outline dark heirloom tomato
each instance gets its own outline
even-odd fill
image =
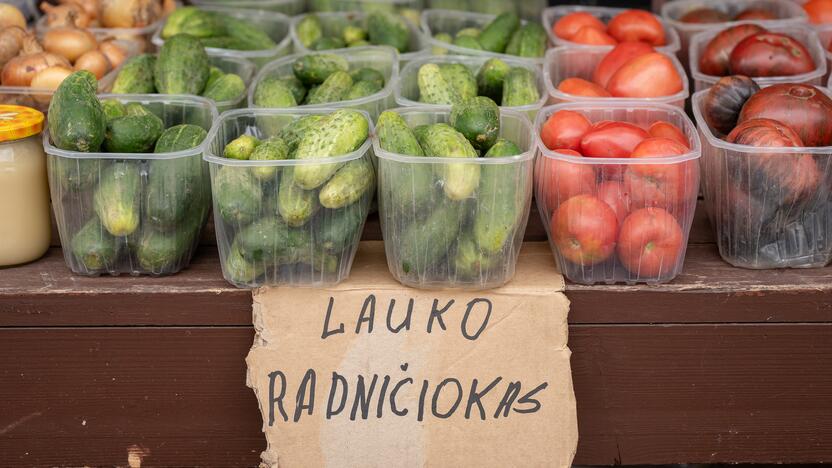
[[[558,90],[567,94],[588,97],[611,97],[611,94],[604,88],[590,81],[579,78],[569,78],[562,81],[558,86]]]
[[[652,46],[643,42],[622,42],[605,55],[595,68],[592,79],[596,83],[605,88],[613,74],[627,62],[632,59],[655,51]]]
[[[648,132],[651,137],[658,138],[665,138],[673,140],[687,148],[689,148],[689,142],[687,138],[680,128],[668,122],[658,121],[650,125]]]
[[[726,14],[718,10],[710,8],[699,8],[690,11],[682,16],[678,21],[685,23],[694,23],[698,24],[709,23],[717,23],[730,21],[731,18]]]
[[[832,23],[832,0],[808,0],[803,6],[809,17],[810,22],[817,24]]]
[[[641,277],[659,277],[672,273],[681,257],[684,245],[684,233],[675,218],[665,210],[658,208],[643,208],[632,213],[626,218],[621,228],[617,250],[619,259],[627,270]]]
[[[741,12],[735,16],[734,20],[737,21],[762,20],[775,20],[779,17],[771,11],[760,8],[750,8]]]
[[[588,157],[611,158],[627,158],[638,144],[650,136],[645,130],[635,125],[625,122],[602,122],[594,125],[592,129],[581,138],[581,153]]]
[[[573,12],[561,18],[552,25],[552,30],[557,37],[564,39],[571,40],[578,32],[583,27],[588,26],[603,31],[607,30],[605,24],[590,13],[582,12]]]
[[[623,12],[617,15],[608,23],[607,28],[608,33],[619,42],[630,41],[635,41],[644,42],[656,46],[660,46],[665,45],[666,41],[664,29],[661,23],[653,14],[643,10],[630,9]]]
[[[616,45],[617,41],[611,36],[603,30],[598,29],[590,26],[581,27],[576,34],[569,39],[573,42],[586,45]]]
[[[753,35],[745,39],[736,46],[730,56],[729,67],[731,73],[755,77],[790,76],[810,72],[816,68],[814,60],[805,46],[794,38],[778,33],[768,32]]]
[[[743,106],[750,97],[760,90],[759,86],[749,77],[738,75],[732,75],[721,78],[708,92],[704,97],[702,107],[703,118],[718,137],[728,134],[735,127],[740,115]]]
[[[750,155],[749,165],[752,169],[760,171],[767,180],[778,185],[783,194],[784,201],[791,202],[810,196],[817,190],[821,179],[821,174],[811,155],[804,154],[778,153],[762,153]],[[771,119],[757,118],[741,122],[726,138],[729,143],[759,147],[798,147],[803,146],[800,136],[790,127],[780,122]]]
[[[658,52],[653,52],[632,59],[618,69],[609,80],[607,90],[615,97],[622,97],[645,98],[671,96],[683,90],[682,78],[670,58]]]
[[[819,89],[811,85],[801,84],[779,84],[762,89],[746,101],[739,116],[739,122],[757,118],[773,119],[786,125],[795,131],[800,137],[805,146],[832,146],[832,100]]]
[[[618,231],[618,225],[614,211],[604,201],[592,195],[580,195],[571,198],[560,205],[553,215],[550,225],[553,241],[560,254],[570,262],[579,265],[590,266],[607,260],[615,250],[615,243]]]
[[[554,158],[543,157],[538,160],[537,169],[535,175],[548,210],[553,211],[558,205],[575,196],[585,194],[596,194],[596,174],[594,165],[576,163]],[[572,156],[581,157],[580,153],[562,148],[558,153]]]
[[[669,164],[630,164],[624,175],[625,187],[629,194],[634,207],[657,206],[673,211],[693,197],[698,189],[696,169],[688,161]],[[686,154],[689,150],[686,146],[668,138],[649,138],[641,142],[632,152],[631,159],[668,157]]]
[[[753,24],[742,24],[724,30],[719,33],[706,45],[699,58],[699,68],[702,73],[714,76],[723,76],[729,74],[729,64],[731,53],[737,45],[749,36],[766,31],[763,27]]]
[[[615,181],[605,181],[598,185],[598,197],[610,206],[615,213],[620,227],[630,210],[630,197],[628,193],[621,182]]]
[[[592,123],[582,114],[577,112],[566,110],[560,110],[549,117],[542,127],[540,136],[542,141],[549,150],[566,149],[577,151],[580,149],[580,143],[581,139],[592,127]]]

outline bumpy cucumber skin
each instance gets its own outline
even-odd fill
[[[344,97],[343,100],[352,100],[370,96],[382,90],[382,87],[379,87],[376,81],[357,81],[353,85]]]
[[[347,72],[349,69],[349,64],[345,58],[337,55],[323,53],[305,55],[294,62],[293,67],[293,72],[298,79],[307,86],[314,85],[318,85],[324,82],[329,76],[337,71],[342,71]]]
[[[324,184],[319,193],[319,200],[322,206],[331,209],[339,209],[359,201],[366,192],[371,191],[374,186],[375,176],[371,163],[362,157],[347,163],[342,167]]]
[[[358,26],[352,25],[347,25],[342,32],[342,39],[346,44],[351,45],[357,42],[362,41],[366,41],[368,34],[367,30]]]
[[[295,94],[289,84],[280,78],[270,77],[259,82],[255,89],[253,97],[254,104],[259,107],[272,108],[278,108],[295,107],[299,104],[295,98]]]
[[[248,160],[251,154],[260,143],[259,139],[251,135],[244,134],[239,136],[224,146],[223,156],[226,158],[240,160]]]
[[[108,121],[112,119],[125,116],[127,113],[125,105],[116,99],[107,99],[101,101],[102,108],[104,112],[105,116]]]
[[[338,49],[346,47],[347,45],[343,40],[337,37],[323,37],[315,43],[312,47],[313,50],[318,51],[330,50],[334,49]]]
[[[128,236],[136,230],[139,224],[140,212],[140,203],[141,177],[138,164],[121,162],[112,164],[101,175],[98,187],[94,194],[94,209],[103,226],[114,236]]]
[[[498,58],[492,58],[485,62],[479,70],[476,76],[478,91],[478,95],[490,97],[496,102],[501,102],[502,98],[502,94],[505,78],[510,71],[511,67],[502,60]]]
[[[539,58],[544,56],[546,48],[547,36],[545,29],[539,24],[530,22],[523,26],[514,33],[505,51],[506,54],[532,58]]]
[[[314,94],[307,98],[306,104],[310,105],[323,104],[333,102],[337,102],[343,100],[352,87],[353,81],[348,72],[341,71],[337,71],[332,74],[315,90]]]
[[[108,233],[97,218],[93,217],[73,236],[70,242],[70,250],[72,254],[85,270],[90,273],[111,270],[115,268],[115,263],[118,257],[118,244],[116,239]]]
[[[263,200],[263,194],[261,185],[253,176],[247,167],[224,166],[219,168],[212,181],[212,191],[215,203],[222,219],[227,223],[236,225],[247,224],[258,217]]]
[[[289,149],[286,143],[280,138],[273,137],[260,143],[249,156],[249,160],[285,160],[290,158]],[[281,166],[257,166],[251,168],[254,176],[260,181],[267,182],[274,178]]]
[[[226,34],[226,30],[220,17],[208,11],[200,10],[196,7],[188,6],[178,8],[169,15],[161,32],[161,37],[166,40],[178,34],[187,34],[199,38],[207,38],[211,37],[222,36]]]
[[[206,89],[208,89],[214,82],[226,74],[222,70],[215,66],[211,66],[209,69],[209,74],[208,79],[206,82]]]
[[[153,114],[129,115],[108,120],[104,144],[106,151],[112,153],[146,153],[152,150],[157,140],[164,130],[164,124],[160,118]]]
[[[320,207],[318,199],[318,193],[313,190],[305,190],[297,186],[295,174],[297,173],[297,169],[303,166],[299,166],[292,169],[287,168],[282,175],[278,191],[278,209],[279,213],[285,222],[290,226],[295,227],[299,227],[304,225],[311,220]]]
[[[101,104],[96,95],[97,81],[92,73],[82,70],[73,73],[64,79],[55,92],[50,103],[48,113],[48,127],[53,144],[59,149],[84,152],[97,152],[100,148],[105,136],[106,126],[106,117]]]
[[[451,126],[464,135],[476,149],[487,151],[497,140],[500,130],[500,110],[496,103],[488,97],[478,96],[462,103],[452,106],[449,122]]]
[[[476,80],[472,72],[464,65],[457,63],[444,63],[439,65],[440,72],[444,78],[457,92],[460,97],[463,101],[477,96],[477,85]]]
[[[501,256],[495,255],[490,255],[480,250],[475,240],[469,235],[465,235],[457,242],[453,255],[454,273],[458,281],[475,281],[482,282],[494,269],[500,265]]]
[[[290,155],[296,152],[298,146],[304,135],[309,131],[317,127],[324,116],[320,115],[307,115],[295,120],[294,120],[279,130],[276,136],[284,141],[288,147]]]
[[[514,12],[507,12],[501,14],[485,27],[477,39],[485,50],[500,53],[504,52],[511,37],[515,30],[519,27],[520,23],[519,17]]]
[[[162,47],[156,60],[154,68],[154,81],[156,90],[161,94],[182,94],[199,95],[205,88],[210,72],[210,61],[201,43],[194,37],[187,34],[179,34],[168,39]]]
[[[375,83],[380,89],[384,87],[385,83],[385,78],[383,74],[377,70],[372,68],[367,67],[363,67],[350,72],[350,75],[354,82],[365,81],[370,81]]]
[[[154,81],[154,73],[156,57],[150,54],[142,54],[128,60],[124,65],[114,81],[111,92],[115,94],[152,94],[156,92]]]
[[[162,274],[180,264],[191,248],[194,238],[196,234],[193,229],[187,229],[183,228],[173,232],[161,232],[151,229],[144,229],[136,250],[136,256],[141,268],[153,274]]]
[[[450,248],[457,239],[461,226],[464,222],[465,208],[466,204],[449,200],[445,200],[430,212],[427,218],[418,222],[413,222],[402,234],[398,247],[399,268],[407,275],[417,276],[423,274],[433,268],[446,256]]]
[[[254,282],[260,276],[265,273],[265,265],[262,263],[253,263],[248,261],[243,257],[237,244],[233,243],[222,265],[224,277],[233,284],[242,285],[248,285]]]
[[[523,106],[533,104],[539,101],[541,97],[539,91],[534,73],[532,71],[522,67],[513,67],[510,72],[506,75],[503,88],[502,106]]]
[[[296,30],[297,37],[306,48],[311,48],[323,35],[323,28],[319,17],[314,14],[308,14],[297,23]]]
[[[361,234],[360,230],[367,215],[367,210],[360,204],[354,204],[342,209],[322,211],[317,217],[315,239],[327,252],[338,254],[358,242]]]
[[[427,156],[454,158],[478,158],[477,152],[466,138],[459,132],[449,125],[438,123],[429,126],[425,133],[424,141],[419,140]],[[471,197],[477,189],[480,177],[480,167],[476,164],[454,163],[443,163],[439,169],[445,194],[449,199],[458,201]]]
[[[264,50],[274,48],[277,44],[263,31],[248,22],[229,16],[224,16],[223,21],[227,34],[234,40],[234,49],[239,50]]]
[[[206,86],[203,97],[219,102],[237,100],[245,91],[245,83],[241,77],[235,74],[229,73],[215,80],[210,84]]]
[[[367,140],[369,129],[369,125],[365,116],[355,110],[341,109],[323,118],[318,126],[309,130],[302,138],[296,151],[295,158],[300,160],[319,159],[343,155],[356,150]],[[341,164],[308,164],[297,166],[294,172],[295,184],[304,189],[311,190],[321,186],[340,168]]]
[[[524,199],[518,198],[517,189],[518,182],[517,178],[524,175],[518,169],[519,165],[510,163],[503,165],[484,165],[478,191],[476,215],[474,219],[473,233],[475,242],[483,252],[493,255],[499,253],[512,239],[523,213]],[[521,154],[521,149],[511,141],[500,138],[483,157],[489,158],[506,157]]]
[[[484,50],[483,47],[475,37],[469,36],[457,36],[453,41],[453,45],[465,48],[477,50]]]
[[[282,256],[289,247],[289,226],[277,217],[267,217],[256,221],[239,232],[236,236],[234,242],[239,252],[246,261],[270,263]]]
[[[439,33],[435,35],[434,34],[433,38],[438,41],[450,44],[453,43],[453,39],[450,34],[446,33]],[[431,55],[445,55],[449,52],[447,49],[439,46],[434,45],[431,49]]]
[[[374,12],[369,14],[367,21],[367,29],[369,42],[376,45],[388,45],[394,47],[401,53],[407,52],[408,50],[410,35],[410,31],[406,22],[401,16],[392,13]]]
[[[429,63],[421,66],[418,71],[417,78],[418,86],[420,93],[419,101],[430,104],[450,105],[461,102],[462,99],[456,89],[445,78],[441,73],[439,65]]]

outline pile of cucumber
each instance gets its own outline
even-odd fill
[[[410,42],[410,29],[405,19],[394,13],[376,11],[368,14],[365,21],[355,21],[356,24],[349,24],[348,18],[343,18],[343,24],[325,25],[317,14],[309,14],[303,17],[297,24],[295,31],[298,39],[307,49],[324,50],[375,45],[386,45],[394,47],[401,53],[409,52]]]
[[[356,248],[375,188],[375,173],[368,154],[347,162],[249,166],[229,164],[219,166],[212,180],[215,210],[224,258],[224,271],[227,279],[236,285],[249,286],[259,284],[258,278],[267,277],[266,283],[291,282],[332,282],[347,267]],[[363,113],[345,109],[326,115],[306,115],[293,121],[266,139],[248,134],[240,135],[226,144],[223,153],[226,158],[238,160],[308,160],[340,156],[358,150],[369,136],[369,124]],[[223,237],[231,245],[222,245]]]
[[[116,76],[111,92],[115,94],[184,94],[199,95],[219,102],[236,100],[246,92],[246,85],[241,77],[232,73],[225,73],[216,67],[210,65],[210,60],[203,46],[197,38],[188,34],[177,34],[166,41],[160,50],[158,57],[151,54],[141,54],[127,61]]]
[[[383,159],[379,174],[382,181],[380,199],[384,222],[385,235],[391,267],[406,283],[423,285],[432,283],[482,285],[502,281],[508,274],[505,269],[512,268],[517,238],[524,226],[530,193],[530,166],[521,163],[491,164],[437,162],[433,163],[399,162]],[[410,128],[404,118],[394,111],[385,111],[380,115],[376,129],[380,147],[387,152],[402,155],[468,159],[509,157],[524,153],[516,143],[500,137],[500,111],[496,103],[486,97],[477,97],[452,107],[448,123],[434,123]]]
[[[246,51],[266,50],[277,46],[276,42],[266,33],[256,26],[227,14],[204,10],[191,6],[178,8],[170,14],[161,32],[161,38],[166,41],[176,35],[184,33],[198,38],[205,47]]]
[[[447,105],[458,104],[477,96],[488,97],[504,106],[523,106],[537,103],[541,98],[535,73],[530,69],[523,67],[511,67],[499,58],[492,58],[485,62],[475,74],[465,65],[458,63],[426,63],[419,68],[417,78],[420,103]]]
[[[507,12],[499,15],[482,29],[470,27],[461,29],[452,36],[448,33],[436,33],[433,38],[439,41],[465,48],[530,58],[540,58],[544,56],[546,50],[547,38],[546,30],[539,24],[535,22],[528,22],[522,26],[519,18],[514,12]],[[433,54],[438,55],[446,54],[447,50],[437,46],[433,48]]]
[[[162,119],[138,103],[125,103],[112,99],[101,102],[96,96],[97,82],[90,72],[78,71],[66,78],[55,92],[50,105],[48,126],[52,143],[59,149],[78,152],[148,153],[145,159],[78,158],[50,155],[49,160],[50,181],[60,186],[60,198],[53,198],[59,218],[67,218],[61,226],[71,226],[70,232],[61,232],[62,238],[71,250],[73,270],[88,274],[127,272],[135,273],[168,274],[178,271],[189,261],[209,208],[210,198],[208,179],[199,154],[170,159],[155,159],[152,154],[187,150],[201,145],[208,132],[198,125],[182,124],[166,128]]]
[[[365,67],[350,70],[350,64],[345,58],[339,55],[324,53],[308,54],[298,58],[293,65],[293,74],[280,77],[268,76],[258,82],[253,95],[253,104],[258,107],[277,108],[294,107],[300,105],[316,105],[334,102],[357,99],[375,94],[385,87],[385,77],[376,69]]]

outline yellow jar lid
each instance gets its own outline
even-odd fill
[[[38,110],[24,106],[12,105],[0,105],[0,142],[6,142],[25,138],[39,133],[43,130],[44,114]]]

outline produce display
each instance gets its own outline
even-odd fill
[[[424,108],[404,108],[386,111],[380,115],[376,130],[376,155],[379,159],[379,194],[380,216],[390,272],[403,284],[416,287],[448,287],[485,288],[499,286],[512,278],[528,216],[531,194],[533,148],[530,123],[524,114],[500,109],[489,97],[480,96],[452,106],[450,111],[437,111]]]
[[[548,3],[544,0],[526,0],[519,2],[514,2],[502,0],[427,0],[426,6],[433,9],[459,10],[465,12],[472,12],[496,15],[507,12],[513,12],[517,14],[522,18],[532,21],[539,21],[540,13]]]
[[[162,275],[175,273],[187,265],[196,246],[201,229],[207,215],[210,200],[207,172],[201,160],[201,147],[216,111],[211,104],[198,98],[141,96],[119,98],[113,95],[102,100],[96,96],[97,84],[92,73],[81,71],[68,76],[58,88],[49,107],[49,141],[45,140],[52,200],[67,264],[76,273],[88,275],[128,273]],[[183,156],[169,157],[170,152],[184,152]]]
[[[536,199],[556,257],[563,273],[571,280],[582,283],[649,282],[669,281],[681,271],[699,186],[699,145],[692,124],[680,110],[669,106],[638,107],[631,104],[562,104],[542,109],[537,120],[541,153],[535,171]]]
[[[775,20],[780,18],[777,12],[772,9],[766,8],[766,5],[754,5],[738,11],[734,15],[716,8],[708,7],[695,8],[682,15],[678,20],[684,23],[707,24],[734,21],[744,21]]]
[[[425,10],[422,17],[423,30],[432,37],[433,53],[438,55],[446,53],[446,50],[452,50],[456,53],[463,51],[479,51],[483,53],[503,54],[534,59],[544,57],[548,40],[545,29],[536,22],[522,22],[514,12],[506,12],[492,18],[487,15],[469,14],[444,10]],[[452,45],[455,49],[449,49],[444,44]]]
[[[671,97],[682,102],[686,96],[679,96],[686,91],[687,80],[677,61],[669,55],[655,50],[653,46],[640,42],[624,42],[608,50],[585,51],[581,48],[561,49],[553,49],[548,52],[544,68],[544,77],[551,88],[550,94],[555,92],[558,96],[588,98],[662,98]]]
[[[167,40],[176,35],[184,33],[200,39],[205,47],[246,51],[270,49],[276,47],[277,43],[265,32],[255,25],[232,16],[224,15],[219,12],[195,7],[182,7],[170,14],[161,31],[161,38]]]
[[[308,50],[326,50],[374,45],[384,45],[394,47],[400,54],[418,50],[419,42],[418,31],[403,17],[394,13],[375,11],[364,16],[356,13],[338,14],[338,13],[310,14],[301,16],[292,21],[293,36],[297,44]]]
[[[802,6],[808,16],[810,22],[816,24],[825,24],[832,23],[832,1],[828,0],[807,0]]]
[[[832,260],[832,221],[829,160],[832,143],[832,101],[825,90],[804,84],[779,84],[760,89],[753,79],[743,76],[723,77],[713,88],[696,94],[693,104],[699,127],[709,148],[703,161],[705,199],[711,219],[717,233],[717,241],[722,257],[732,265],[751,268],[820,267]]]
[[[171,0],[57,0],[57,4],[42,2],[40,7],[45,16],[45,25],[49,28],[57,27],[100,28],[120,29],[141,28],[151,25],[162,18],[175,8],[175,2]]]
[[[310,11],[315,12],[364,12],[368,13],[373,12],[397,13],[404,16],[409,20],[418,25],[419,19],[419,10],[425,3],[421,0],[308,0],[308,6]]]
[[[673,33],[668,31],[657,16],[647,11],[634,9],[621,10],[613,9],[589,9],[585,10],[568,7],[562,16],[557,16],[551,19],[550,26],[553,37],[567,43],[601,46],[613,46],[623,42],[641,42],[654,47],[660,47],[668,45]]]
[[[230,282],[239,287],[253,287],[268,284],[335,284],[348,275],[375,189],[375,175],[368,151],[371,126],[366,114],[353,110],[343,109],[328,113],[292,113],[271,110],[239,110],[224,114],[208,146],[206,159],[210,161],[215,223],[224,276]]]
[[[735,26],[721,31],[708,41],[698,58],[699,71],[707,75],[720,76],[739,74],[756,77],[790,76],[808,73],[816,70],[817,64],[806,46],[798,40],[787,34],[770,31],[760,25],[749,23]]]
[[[199,95],[216,102],[219,110],[226,110],[239,104],[246,94],[247,84],[253,72],[253,65],[244,60],[224,57],[209,57],[198,39],[187,34],[179,34],[170,38],[161,48],[158,54],[141,54],[127,61],[114,78],[112,84],[103,90],[116,94],[186,94]],[[211,63],[239,71],[245,78],[235,73],[227,73]]]

